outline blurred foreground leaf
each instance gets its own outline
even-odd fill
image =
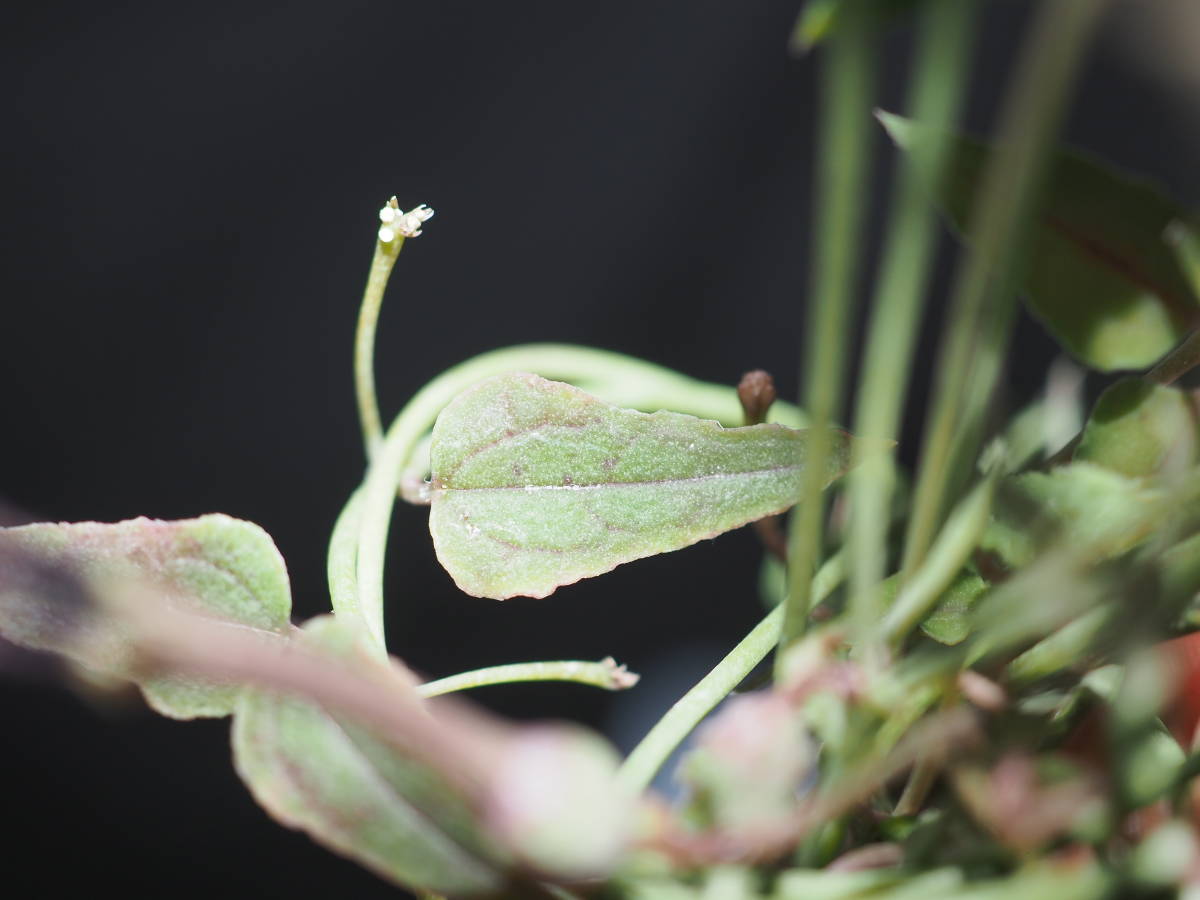
[[[476,818],[465,797],[432,768],[408,759],[360,727],[342,722],[312,702],[257,690],[246,690],[239,703],[234,721],[233,740],[235,766],[256,800],[283,824],[306,831],[317,841],[360,862],[388,880],[454,894],[496,891],[504,882],[501,867],[491,860],[495,855],[473,824]],[[307,623],[301,644],[347,661],[352,667],[364,669],[386,666],[356,649],[352,631],[328,616]]]
[[[391,708],[406,711],[405,733],[390,740],[335,707],[268,690],[245,689],[236,711],[233,735],[235,766],[258,802],[285,825],[304,830],[319,842],[358,861],[390,881],[454,896],[483,895],[526,897],[536,877],[565,880],[604,876],[622,853],[633,812],[633,797],[615,788],[616,754],[603,739],[577,726],[549,724],[514,729],[467,710],[420,701],[407,673],[390,661],[383,661],[358,642],[357,632],[330,616],[309,621],[298,639],[299,648],[361,680],[364,689],[385,691]]]
[[[988,589],[988,584],[978,575],[972,572],[962,572],[954,581],[943,595],[933,613],[922,622],[921,629],[928,636],[945,645],[955,645],[962,642],[970,632],[970,613],[975,603]]]
[[[1060,152],[1054,159],[1044,187],[1023,286],[1030,308],[1060,343],[1089,366],[1104,371],[1147,368],[1173,348],[1200,319],[1200,309],[1195,290],[1163,233],[1170,223],[1184,218],[1184,211],[1150,185],[1077,153]],[[896,115],[880,113],[879,118],[898,147],[910,151],[919,141],[952,140],[950,159],[936,191],[938,201],[958,230],[969,235],[973,205],[991,152],[985,143],[963,137],[949,138]]]
[[[1128,476],[1149,476],[1167,471],[1180,472],[1195,463],[1200,442],[1196,409],[1190,397],[1183,391],[1137,379],[1125,379],[1111,386],[1099,398],[1091,414],[1073,459],[1087,461]]]
[[[502,599],[519,595],[544,597],[560,586],[602,573],[631,560],[677,549],[789,508],[800,495],[808,443],[807,432],[771,425],[726,429],[715,422],[671,412],[643,413],[611,406],[573,387],[525,373],[492,378],[463,393],[441,413],[435,426],[431,455],[433,475],[430,528],[439,559],[461,589],[472,595]],[[823,483],[833,481],[851,465],[851,437],[837,430]]]
[[[1166,495],[1161,488],[1087,462],[1079,462],[1047,472],[1030,472],[1001,481],[992,521],[980,547],[995,554],[1010,568],[1021,568],[1032,562],[1045,548],[1049,537],[1071,547],[1078,558],[1098,562],[1132,549],[1161,524],[1156,515],[1162,511]]]
[[[169,607],[280,634],[289,628],[290,590],[285,564],[269,535],[256,525],[216,513],[195,519],[167,522],[142,518],[117,523],[35,524],[0,530],[0,552],[7,560],[0,568],[0,634],[15,643],[35,649],[55,651],[99,673],[138,680],[149,704],[162,714],[176,718],[229,715],[240,687],[201,679],[172,677],[137,678],[134,672],[134,649],[127,631],[108,603],[133,590]],[[71,579],[82,594],[72,599],[53,587],[64,577]]]

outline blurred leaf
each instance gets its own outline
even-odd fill
[[[1188,882],[1191,874],[1200,863],[1200,844],[1193,826],[1177,819],[1167,821],[1156,828],[1133,850],[1129,863],[1130,870],[1136,880],[1144,885],[1162,888],[1172,887]],[[1186,897],[1188,893],[1184,892],[1180,895]]]
[[[1200,319],[1200,309],[1195,290],[1163,236],[1165,227],[1183,215],[1183,211],[1148,183],[1126,176],[1092,159],[1064,151],[1055,158],[1045,183],[1029,266],[1023,284],[1030,308],[1064,346],[1091,367],[1104,371],[1148,367],[1173,348]],[[953,140],[951,161],[937,190],[938,199],[957,229],[969,234],[971,210],[990,152],[984,143],[958,136]],[[880,119],[898,146],[909,151],[918,142],[946,138],[898,116],[880,112]]]
[[[908,11],[925,0],[807,0],[794,26],[789,43],[792,53],[804,54],[823,41],[837,28],[847,6],[853,3],[866,4],[872,13],[884,19],[890,18]]]
[[[1177,773],[1186,761],[1186,755],[1176,740],[1165,731],[1153,730],[1141,737],[1134,746],[1130,747],[1121,759],[1120,774],[1127,803],[1132,808],[1142,807],[1159,799],[1175,784]]]
[[[702,900],[702,896],[700,891],[673,879],[665,878],[643,878],[634,880],[627,880],[623,886],[624,890],[621,895],[629,900]]]
[[[981,543],[981,549],[995,554],[1010,568],[1027,566],[1044,548],[1050,535],[1071,547],[1079,556],[1098,561],[1112,557],[1136,546],[1160,523],[1154,516],[1166,498],[1162,490],[1139,479],[1133,479],[1086,462],[1078,462],[1046,472],[1031,472],[1005,479],[997,495],[992,521]]]
[[[616,785],[615,776],[620,760],[610,743],[584,728],[567,724],[524,726],[492,768],[487,807],[488,829],[527,866],[550,877],[572,881],[606,876],[624,850],[634,813],[633,797]]]
[[[1008,752],[989,769],[970,765],[957,768],[952,777],[954,789],[971,815],[1004,845],[1025,856],[1071,831],[1077,823],[1103,814],[1104,802],[1099,781],[1087,769],[1071,766],[1049,778],[1041,760],[1016,752]]]
[[[1200,428],[1195,407],[1187,394],[1177,389],[1133,378],[1120,381],[1108,388],[1099,398],[1083,431],[1073,459],[1089,462],[1128,476],[1149,476],[1167,471],[1178,472],[1196,463],[1200,443]]]
[[[1179,219],[1172,222],[1165,231],[1166,240],[1175,252],[1178,260],[1189,280],[1195,293],[1200,294],[1200,223],[1191,220]]]
[[[781,692],[759,692],[732,697],[700,731],[695,749],[681,763],[681,776],[704,809],[710,825],[735,831],[785,819],[794,808],[796,792],[815,764],[816,746],[796,709]]]
[[[1016,682],[1030,682],[1074,666],[1084,665],[1088,662],[1105,627],[1112,617],[1112,611],[1107,607],[1098,607],[1090,610],[1025,651],[1010,664],[1007,670],[1009,678]]]
[[[466,799],[438,771],[407,758],[360,727],[343,723],[314,703],[256,690],[245,690],[234,719],[233,747],[236,770],[261,806],[284,825],[306,831],[315,840],[358,861],[388,880],[456,895],[497,891],[505,880],[495,851],[476,826],[477,815]],[[365,672],[385,664],[357,648],[353,631],[329,616],[308,622],[300,639],[302,646],[344,661]]]
[[[799,869],[782,872],[778,880],[774,896],[780,900],[844,900],[866,896],[874,896],[877,890],[896,884],[902,877],[894,870],[871,870],[852,872],[833,872]]]
[[[963,572],[955,580],[943,595],[933,613],[922,622],[921,627],[925,634],[942,644],[955,645],[964,640],[970,632],[970,612],[975,603],[988,589],[989,585],[977,573]]]
[[[433,474],[430,528],[439,559],[461,589],[472,595],[502,599],[519,595],[544,597],[559,586],[608,571],[621,563],[686,546],[790,507],[801,492],[808,434],[772,424],[726,430],[716,423],[672,412],[643,413],[611,406],[571,386],[522,373],[489,379],[458,396],[438,417],[431,453]],[[824,481],[828,484],[848,468],[851,456],[851,438],[835,431],[835,445]]]
[[[61,653],[98,672],[134,679],[134,650],[128,632],[105,601],[137,591],[172,607],[277,633],[288,630],[291,601],[286,566],[268,534],[256,525],[215,513],[195,519],[167,522],[142,518],[118,523],[36,524],[0,530],[0,551],[33,560],[42,572],[60,571],[77,580],[95,602],[85,599],[72,610],[44,587],[44,579],[21,577],[21,568],[0,567],[0,633],[19,645]],[[240,686],[193,679],[155,677],[139,683],[150,705],[164,715],[179,718],[229,715]]]
[[[358,631],[330,616],[309,621],[296,639],[299,649],[343,673],[351,673],[370,689],[387,691],[387,707],[409,711],[409,733],[390,731],[391,740],[329,705],[265,690],[244,689],[236,709],[233,734],[234,766],[256,799],[274,817],[394,882],[454,896],[488,895],[523,896],[533,873],[550,879],[569,880],[606,876],[623,852],[634,813],[634,798],[616,788],[617,753],[602,738],[574,725],[542,724],[513,729],[458,707],[421,701],[407,672],[360,641]]]

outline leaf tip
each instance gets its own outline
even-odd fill
[[[877,107],[873,112],[876,119],[881,125],[894,143],[901,149],[907,149],[911,136],[911,121],[899,115]]]

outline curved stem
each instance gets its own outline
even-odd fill
[[[532,662],[494,666],[462,673],[422,684],[416,689],[424,697],[433,697],[457,691],[507,683],[542,681],[572,682],[613,691],[631,688],[638,682],[640,676],[628,672],[623,665],[618,665],[611,656],[599,662],[573,661]]]
[[[362,624],[371,633],[370,621],[359,606],[357,583],[357,566],[358,544],[363,501],[363,491],[360,487],[354,491],[338,517],[331,536],[327,559],[327,575],[332,609],[335,614]],[[382,645],[376,644],[376,649],[383,651]]]
[[[770,652],[778,644],[785,607],[781,603],[766,617],[662,717],[624,761],[617,775],[618,783],[636,794],[645,789],[671,754],[711,710],[733,690]],[[829,595],[845,577],[841,554],[837,554],[829,559],[814,576],[809,594],[814,605]]]
[[[384,295],[393,267],[404,242],[403,236],[397,236],[388,243],[377,240],[366,287],[361,302],[355,340],[355,389],[364,442],[368,457],[373,457],[384,439],[374,379],[374,351],[377,323]],[[395,209],[394,197],[390,204]]]

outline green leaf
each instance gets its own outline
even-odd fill
[[[0,552],[27,564],[7,569],[0,581],[0,634],[22,646],[60,653],[98,672],[133,679],[134,648],[124,627],[103,601],[133,590],[156,597],[169,606],[280,634],[288,629],[291,601],[286,567],[270,536],[257,525],[215,513],[194,519],[167,522],[142,518],[116,523],[36,524],[0,530]],[[229,715],[240,686],[188,678],[156,677],[139,681],[148,703],[162,714],[176,718]],[[53,587],[63,576],[75,582],[81,593],[71,604]]]
[[[971,625],[970,612],[976,602],[988,589],[989,585],[974,572],[962,572],[944,593],[933,613],[921,623],[922,632],[944,645],[955,645],[962,642],[969,634]]]
[[[1186,755],[1176,740],[1165,731],[1152,730],[1127,749],[1118,766],[1118,773],[1130,808],[1137,808],[1156,802],[1175,782],[1177,774],[1186,761]]]
[[[872,8],[868,11],[884,20],[908,11],[923,0],[808,0],[795,23],[790,40],[790,46],[793,52],[799,54],[806,53],[833,33],[838,27],[846,6],[851,2],[868,3]]]
[[[1090,610],[1059,629],[1019,655],[1007,668],[1008,678],[1017,683],[1028,683],[1089,661],[1092,654],[1099,644],[1105,628],[1112,620],[1112,610],[1103,605]]]
[[[1199,320],[1196,291],[1164,237],[1164,229],[1184,212],[1149,184],[1120,173],[1096,160],[1071,152],[1061,152],[1054,158],[1045,184],[1023,288],[1031,310],[1063,346],[1090,366],[1103,371],[1148,367],[1172,349]],[[950,162],[935,193],[956,228],[968,233],[973,204],[991,152],[985,144],[968,138],[953,137]],[[879,113],[880,120],[899,147],[910,151],[917,143],[947,138],[893,114]]]
[[[439,559],[461,589],[472,595],[502,599],[519,595],[545,597],[561,585],[606,572],[624,562],[677,549],[790,507],[800,494],[808,439],[805,432],[772,425],[725,429],[717,423],[670,412],[645,413],[613,407],[571,386],[524,373],[488,379],[460,395],[438,417],[431,450],[432,478],[430,528]],[[852,439],[836,431],[824,483],[828,484],[849,467]]]
[[[1029,564],[1046,546],[1049,538],[1071,545],[1080,558],[1095,561],[1111,558],[1136,546],[1157,527],[1166,497],[1162,489],[1141,479],[1130,478],[1088,462],[1078,462],[1046,472],[1032,472],[1004,479],[998,492],[992,520],[980,546],[984,551],[996,554],[1009,568],[1020,568]]]
[[[1187,394],[1180,390],[1137,379],[1125,379],[1111,386],[1099,398],[1082,434],[1073,459],[1090,462],[1127,476],[1149,476],[1167,471],[1179,472],[1196,462],[1200,443],[1200,428],[1195,407]]]

